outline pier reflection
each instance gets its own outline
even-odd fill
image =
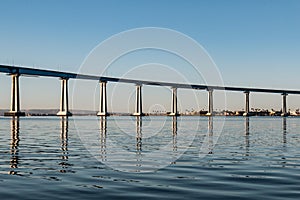
[[[136,116],[136,148],[137,152],[143,151],[142,150],[142,119],[139,115],[137,118]]]
[[[173,116],[172,119],[172,149],[173,153],[176,153],[178,148],[177,143],[177,133],[178,129],[177,122],[177,116]],[[177,159],[175,155],[177,154],[173,154],[173,157],[175,157],[171,160],[175,160],[170,163],[172,164],[176,164],[176,161]]]
[[[285,154],[287,151],[287,117],[283,117],[282,120],[282,138],[283,136],[282,141],[282,151],[283,153],[281,155],[281,160],[280,164],[282,168],[285,168],[288,164],[288,163],[287,159],[285,155],[287,154]]]
[[[282,118],[283,121],[282,122],[283,136],[283,148],[285,149],[287,145],[287,118],[285,117]]]
[[[141,167],[142,165],[142,154],[141,156],[142,148],[142,117],[138,116],[136,118],[136,167]],[[137,171],[139,171],[138,169]]]
[[[101,116],[100,119],[100,124],[99,122],[100,126],[100,157],[102,161],[106,161],[107,159],[106,145],[107,131],[107,121],[106,116]]]
[[[68,142],[68,117],[61,117],[60,123],[61,131],[61,136],[60,134],[61,142],[61,162],[58,164],[62,167],[61,168],[59,171],[62,173],[73,172],[67,168],[72,165],[68,163],[69,159]]]
[[[177,150],[177,129],[178,131],[177,122],[177,116],[173,116],[172,123],[172,131],[173,135],[172,133],[173,138],[172,136],[173,147],[173,151],[176,152]]]
[[[208,140],[208,154],[213,154],[213,145],[214,147],[213,142],[213,117],[211,116],[209,117],[208,118],[208,136],[207,134]]]
[[[245,156],[249,156],[250,142],[250,126],[249,117],[247,117],[249,116],[245,117],[245,140],[246,152]]]
[[[10,165],[11,171],[10,169],[9,174],[15,175],[17,173],[16,169],[18,168],[19,160],[19,143],[20,139],[19,138],[19,134],[20,126],[19,117],[13,117],[11,120],[11,134],[10,151],[11,158],[10,161]]]

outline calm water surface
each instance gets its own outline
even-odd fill
[[[211,118],[201,117],[145,117],[138,119],[131,117],[109,117],[105,119],[101,119],[94,117],[73,117],[68,119],[53,117],[28,117],[19,119],[5,118],[0,118],[0,199],[133,199],[137,198],[150,199],[225,199],[300,199],[300,118],[243,117],[226,118],[224,126],[220,125],[224,118],[218,117]],[[223,130],[216,143],[216,132]]]

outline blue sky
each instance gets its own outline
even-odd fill
[[[194,39],[205,48],[217,65],[222,75],[225,85],[295,89],[300,90],[300,37],[300,1],[269,0],[249,1],[235,0],[223,1],[219,0],[205,1],[175,1],[159,0],[95,1],[6,1],[2,0],[0,18],[0,63],[30,66],[76,72],[85,58],[94,47],[104,40],[113,35],[129,29],[144,27],[160,27],[172,29],[183,33]],[[35,79],[22,77],[21,82],[22,108],[57,108],[59,103],[59,83],[56,79],[42,78]],[[97,105],[95,83],[81,83],[91,90],[82,92],[83,96],[91,95],[89,99],[78,98],[71,104],[75,109],[94,109]],[[252,107],[271,107],[280,108],[281,97],[277,95],[252,94],[251,100]],[[10,78],[1,74],[0,78],[1,94],[0,108],[8,108],[10,99]],[[228,109],[242,109],[244,104],[244,95],[237,93],[228,93]],[[168,91],[161,102],[145,101],[145,109],[149,108],[152,104],[161,103],[169,110]],[[296,96],[289,96],[289,106],[294,109],[300,107],[300,98]],[[208,95],[204,92],[199,95],[201,109],[205,107]],[[182,110],[196,107],[195,103],[189,102],[182,102]],[[122,111],[123,103],[117,101],[115,111]],[[74,85],[71,80],[70,87]]]

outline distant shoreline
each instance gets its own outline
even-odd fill
[[[25,112],[25,116],[57,116],[57,114],[58,110],[54,109],[30,109],[26,110],[22,110]],[[248,113],[248,116],[281,116],[282,112],[281,111],[267,110],[261,110],[257,111],[253,111]],[[220,112],[215,112],[214,111],[213,116],[221,116],[230,117],[243,116],[245,112],[243,111],[218,111]],[[97,111],[83,110],[71,110],[73,116],[97,116]],[[179,116],[207,116],[208,118],[207,111],[195,111],[183,113],[179,113]],[[143,113],[144,116],[169,116],[170,112],[159,112],[157,113]],[[121,113],[115,112],[117,113],[109,113],[110,116],[132,116],[132,113]],[[300,116],[300,112],[298,110],[296,111],[287,113],[287,116],[296,116],[294,117]],[[8,111],[3,109],[4,110],[0,110],[0,116],[4,116],[4,113]]]
[[[196,116],[203,117],[226,117],[230,118],[239,117],[283,117],[280,115],[252,115],[248,116],[238,115],[224,115],[220,114],[208,115],[203,115],[185,114],[180,114],[176,117],[187,117],[191,116],[198,117]],[[135,116],[131,114],[111,114],[107,116],[98,116],[95,114],[74,114],[71,116],[67,116],[70,117],[75,117],[79,116],[90,117],[111,117],[115,116],[119,117],[123,116],[142,117],[140,116]],[[55,114],[37,114],[25,113],[27,114],[23,117],[65,117],[63,116],[59,116]],[[175,117],[170,115],[164,114],[157,115],[153,114],[145,114],[142,116],[147,117],[164,117],[162,116],[169,117]],[[300,117],[300,115],[288,115],[285,117]],[[2,117],[10,117],[8,116],[4,116],[4,114],[2,115],[0,115]]]

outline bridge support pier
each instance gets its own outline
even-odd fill
[[[282,112],[281,116],[285,117],[289,115],[289,113],[287,111],[287,94],[285,93],[282,94],[283,99],[282,104]]]
[[[214,112],[213,114],[213,90],[212,89],[208,89],[208,113],[205,115],[209,116],[213,116]]]
[[[110,114],[107,111],[107,97],[106,86],[107,82],[105,81],[101,81],[100,84],[100,98],[99,113],[98,111],[97,116],[107,116]]]
[[[168,115],[171,116],[179,116],[177,104],[177,88],[173,87],[172,90],[172,106],[171,104],[172,108],[170,109],[172,109],[170,114]]]
[[[11,97],[11,108],[9,112],[4,113],[5,116],[25,116],[25,113],[20,111],[20,100],[19,83],[19,74],[13,74],[11,75],[12,79]]]
[[[132,114],[135,116],[142,116],[144,115],[142,111],[142,85],[138,84],[136,86],[136,100],[135,113]]]
[[[245,101],[246,99],[245,106],[245,114],[244,112],[243,116],[249,116],[250,108],[250,100],[249,95],[250,97],[250,92],[248,91],[243,92],[245,93]]]
[[[60,106],[60,110],[57,114],[57,116],[72,116],[72,113],[70,112],[69,111],[68,93],[68,78],[61,78],[61,95]]]

